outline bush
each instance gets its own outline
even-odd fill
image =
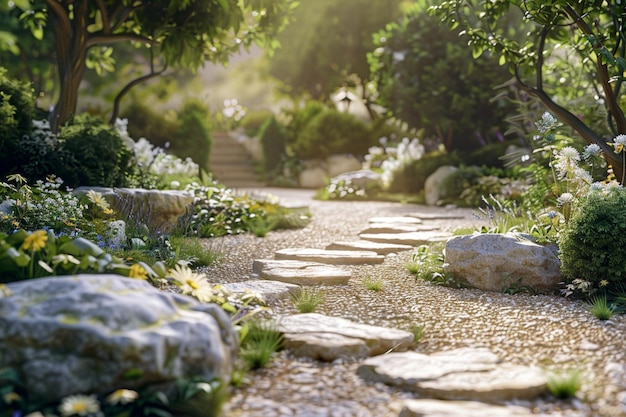
[[[600,190],[592,190],[580,199],[567,226],[560,236],[559,243],[562,265],[562,271],[570,283],[579,280],[588,281],[593,289],[606,285],[626,285],[626,224],[624,220],[626,216],[626,189],[621,187],[607,187]]]
[[[130,165],[133,157],[132,152],[126,146],[123,140],[115,128],[90,115],[78,115],[72,123],[63,127],[58,135],[63,151],[67,153],[67,160],[63,160],[61,165],[57,166],[54,172],[65,181],[65,185],[72,188],[82,185],[88,185],[108,187],[118,187],[126,185],[126,177],[132,168]]]
[[[170,142],[175,138],[178,127],[176,122],[164,117],[163,113],[157,113],[147,106],[137,102],[132,102],[123,112],[121,118],[125,118],[129,120],[128,127],[128,134],[133,138],[139,139],[143,137],[148,139],[151,143],[162,148],[166,148],[166,144]]]
[[[430,153],[419,159],[411,162],[403,166],[398,170],[394,172],[393,177],[388,189],[389,192],[408,193],[420,193],[424,188],[424,184],[427,178],[441,166],[446,165],[450,165],[457,166],[460,162],[459,157],[455,154]]]
[[[0,67],[0,176],[2,177],[20,167],[26,161],[21,158],[20,147],[20,141],[24,136],[28,136],[32,129],[32,123],[35,113],[35,102],[32,91],[28,83],[23,83],[7,78],[5,74],[6,70]]]
[[[276,170],[279,166],[284,156],[286,156],[286,149],[287,133],[285,127],[279,123],[275,116],[271,116],[263,125],[259,131],[259,135],[262,146],[264,159],[264,168],[266,174]]]
[[[364,155],[368,152],[368,148],[375,143],[366,124],[350,114],[328,109],[316,115],[304,128],[298,135],[292,149],[295,155],[302,159],[323,159],[334,154],[345,154]]]
[[[306,102],[305,106],[302,108],[297,108],[290,112],[291,120],[287,126],[288,132],[288,143],[291,144],[295,143],[299,135],[313,118],[327,109],[327,106],[320,102],[311,100]]]
[[[254,137],[259,136],[262,127],[273,114],[271,110],[265,109],[260,110],[248,111],[241,121],[241,125],[244,129],[245,133],[248,137]]]
[[[171,152],[183,159],[189,157],[201,167],[208,171],[208,164],[211,147],[211,128],[209,120],[209,111],[207,105],[198,100],[186,100],[178,114],[178,127],[175,138],[171,141]]]

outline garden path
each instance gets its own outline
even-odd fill
[[[547,396],[530,399],[499,402],[508,406],[522,406],[521,410],[508,408],[498,414],[479,411],[481,415],[504,415],[621,416],[626,415],[626,348],[624,316],[617,316],[606,322],[596,320],[581,303],[555,295],[505,294],[443,287],[415,280],[405,268],[415,250],[385,256],[384,263],[377,264],[342,266],[352,273],[347,285],[322,285],[324,301],[316,312],[327,316],[341,318],[357,323],[393,329],[406,329],[412,324],[424,325],[424,336],[413,350],[422,354],[429,355],[461,348],[484,348],[511,364],[560,371],[574,369],[582,371],[583,385],[576,400],[560,400]],[[277,416],[367,416],[460,415],[457,411],[427,409],[430,403],[406,401],[426,396],[379,382],[368,382],[357,373],[364,360],[356,358],[341,358],[327,363],[297,355],[287,349],[277,355],[267,368],[249,374],[249,382],[235,391],[225,408],[224,415],[236,417]],[[260,238],[250,235],[231,236],[207,240],[206,244],[225,253],[222,263],[206,269],[210,280],[221,283],[233,283],[256,279],[252,272],[253,259],[273,259],[276,251],[292,248],[324,248],[335,241],[356,239],[372,217],[399,216],[421,213],[439,213],[445,209],[387,202],[327,202],[312,200],[312,190],[268,190],[290,205],[307,204],[313,216],[311,223],[304,229],[277,231]],[[437,220],[440,230],[449,231],[479,223],[470,210],[452,209],[445,212],[461,215],[458,219]],[[272,315],[293,315],[298,312],[289,298],[271,301]],[[383,279],[384,289],[377,292],[366,289],[363,282],[371,277]],[[473,405],[463,404],[468,416]]]

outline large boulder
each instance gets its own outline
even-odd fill
[[[194,197],[182,191],[172,190],[154,190],[122,188],[88,187],[78,187],[74,192],[78,194],[86,193],[89,189],[101,193],[114,209],[147,225],[150,230],[157,230],[166,231],[177,225],[178,219],[192,207]]]
[[[343,154],[341,155],[332,155],[326,158],[327,173],[328,177],[334,177],[340,174],[353,171],[360,170],[361,168],[361,164],[360,160],[356,157],[352,155],[348,154]]]
[[[556,289],[562,280],[560,272],[560,261],[555,247],[538,245],[520,234],[508,233],[506,234],[476,234],[453,237],[447,241],[445,252],[446,262],[443,267],[446,272],[452,273],[455,277],[467,282],[472,287],[489,291],[501,291],[514,286],[531,288],[539,291]]]
[[[458,169],[457,167],[444,165],[440,167],[425,180],[424,187],[425,204],[432,205],[437,205],[442,198],[448,196],[449,192],[445,189],[444,185],[447,178],[454,174]]]
[[[135,389],[150,384],[158,384],[166,390],[173,387],[177,378],[199,377],[209,381],[217,377],[228,383],[238,347],[238,339],[227,315],[217,305],[201,303],[192,298],[156,289],[146,282],[113,275],[78,275],[37,279],[7,284],[12,295],[0,298],[0,368],[12,367],[17,370],[28,392],[37,399],[53,401],[77,393],[105,393],[121,388]]]

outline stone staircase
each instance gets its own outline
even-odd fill
[[[251,188],[264,187],[265,185],[260,179],[254,167],[253,162],[243,145],[235,139],[231,137],[225,132],[214,132],[212,146],[209,163],[209,169],[213,175],[214,179],[230,188]]]

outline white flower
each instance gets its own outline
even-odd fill
[[[202,302],[209,302],[212,298],[213,292],[210,284],[204,275],[193,272],[188,266],[175,265],[177,266],[169,271],[169,276],[180,283],[180,287],[183,293],[184,294],[193,296]]]
[[[570,146],[569,146],[560,150],[559,155],[560,158],[566,159],[570,161],[580,161],[580,155],[578,151],[574,148]]]
[[[545,112],[541,117],[540,121],[536,123],[538,129],[542,134],[553,128],[557,127],[561,125],[555,117],[549,112]]]
[[[618,135],[613,139],[613,143],[607,143],[610,145],[614,147],[615,154],[616,153],[621,153],[624,149],[626,145],[626,136],[625,134],[622,134]]]
[[[59,407],[60,413],[65,417],[76,415],[85,416],[92,413],[96,413],[100,411],[100,407],[95,395],[73,395],[63,399]]]
[[[118,404],[128,404],[134,401],[138,398],[138,394],[136,391],[125,389],[119,389],[107,396],[106,400],[108,403],[113,405]]]
[[[586,170],[582,168],[578,167],[576,167],[573,172],[574,178],[583,183],[588,185],[592,183],[593,182],[593,178],[591,174]]]
[[[559,206],[560,206],[573,202],[574,198],[574,197],[571,193],[567,192],[561,194],[561,196],[557,198],[557,202]]]
[[[584,148],[583,157],[586,160],[593,156],[597,156],[601,153],[601,149],[600,146],[594,143],[595,144],[590,144]]]

